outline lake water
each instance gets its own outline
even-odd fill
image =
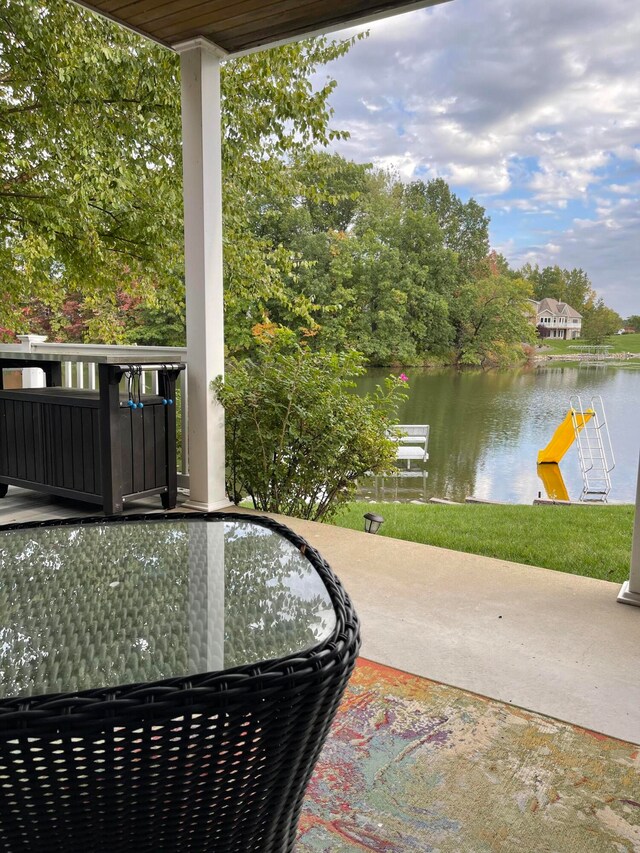
[[[546,446],[568,410],[570,395],[579,394],[586,409],[593,395],[601,395],[605,407],[616,465],[611,474],[610,502],[634,502],[640,444],[640,367],[586,365],[554,365],[506,371],[405,370],[409,380],[409,398],[400,410],[399,423],[429,423],[431,430],[425,471],[416,470],[415,476],[396,478],[373,478],[360,484],[361,495],[382,500],[406,500],[436,497],[460,501],[471,495],[484,499],[516,503],[531,503],[537,496],[547,497],[545,487],[538,474],[536,462],[538,450]],[[575,444],[561,462],[560,468],[570,499],[579,500],[582,489],[582,478]],[[370,390],[389,373],[388,369],[372,370],[358,382],[360,391]]]

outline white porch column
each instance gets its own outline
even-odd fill
[[[212,379],[224,372],[222,224],[221,100],[220,95],[220,62],[224,53],[205,39],[199,38],[176,47],[181,56],[185,253],[187,349],[188,371],[188,451],[190,494],[189,506],[208,511],[228,506],[224,484],[224,418],[222,408],[215,403],[209,386]]]
[[[630,579],[623,584],[617,599],[620,602],[640,606],[640,462],[639,467],[636,498],[636,505],[630,573]]]

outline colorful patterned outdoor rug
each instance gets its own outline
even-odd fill
[[[616,853],[640,850],[640,748],[536,714],[361,659],[307,792],[296,853],[333,853],[427,851],[442,853]]]

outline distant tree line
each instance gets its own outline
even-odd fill
[[[634,332],[640,332],[640,315],[631,315],[626,319],[625,324],[625,328],[633,331]]]

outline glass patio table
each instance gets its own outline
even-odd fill
[[[303,539],[271,519],[235,514],[193,514],[129,516],[0,527],[0,848],[8,853],[27,851],[111,851],[256,851],[292,851],[304,791],[358,654],[359,625],[349,599],[324,560]]]

